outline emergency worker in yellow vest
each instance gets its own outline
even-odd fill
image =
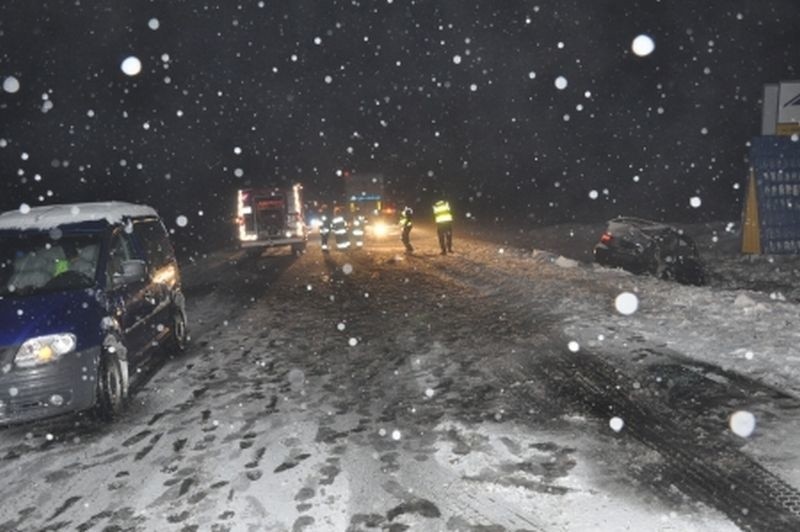
[[[442,256],[448,252],[452,253],[452,226],[453,218],[449,203],[444,200],[438,200],[433,206],[433,210],[435,221],[437,228],[437,233]]]

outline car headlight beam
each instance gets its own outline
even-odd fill
[[[15,356],[14,362],[16,366],[24,368],[34,367],[52,362],[59,359],[62,356],[75,350],[76,346],[76,339],[75,334],[65,333],[63,334],[56,334],[37,337],[26,340],[21,346]]]
[[[381,237],[385,237],[388,233],[388,227],[385,223],[381,222],[377,222],[374,226],[373,230],[375,235]]]

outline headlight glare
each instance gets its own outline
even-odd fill
[[[381,237],[387,235],[388,231],[388,228],[386,224],[382,222],[377,222],[374,226],[374,232],[376,236],[380,236]]]
[[[75,350],[76,344],[76,338],[74,334],[65,333],[37,337],[26,340],[19,349],[15,357],[15,365],[19,367],[28,368],[33,367],[55,361],[64,355]]]

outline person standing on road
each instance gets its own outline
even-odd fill
[[[453,218],[449,203],[444,200],[438,200],[433,206],[433,210],[435,221],[437,228],[437,233],[442,256],[448,252],[452,253],[452,224]]]
[[[321,248],[323,252],[329,252],[329,246],[328,242],[331,230],[331,218],[326,211],[321,217],[319,229],[319,233],[321,238]]]
[[[413,216],[413,211],[410,207],[406,206],[401,214],[400,223],[402,230],[401,240],[405,247],[406,253],[413,253],[413,248],[410,242],[410,234],[413,224],[412,220]]]
[[[337,249],[340,250],[348,249],[351,244],[348,231],[348,224],[344,216],[342,215],[340,210],[336,209],[333,217],[331,220],[331,231],[333,232]]]

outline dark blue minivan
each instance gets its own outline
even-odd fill
[[[166,348],[178,353],[184,350],[187,338],[186,317],[179,269],[167,232],[156,211],[149,207],[120,202],[106,202],[24,208],[0,214],[0,425],[37,419],[75,411],[90,410],[103,420],[111,420],[122,411],[135,371],[149,356]]]

